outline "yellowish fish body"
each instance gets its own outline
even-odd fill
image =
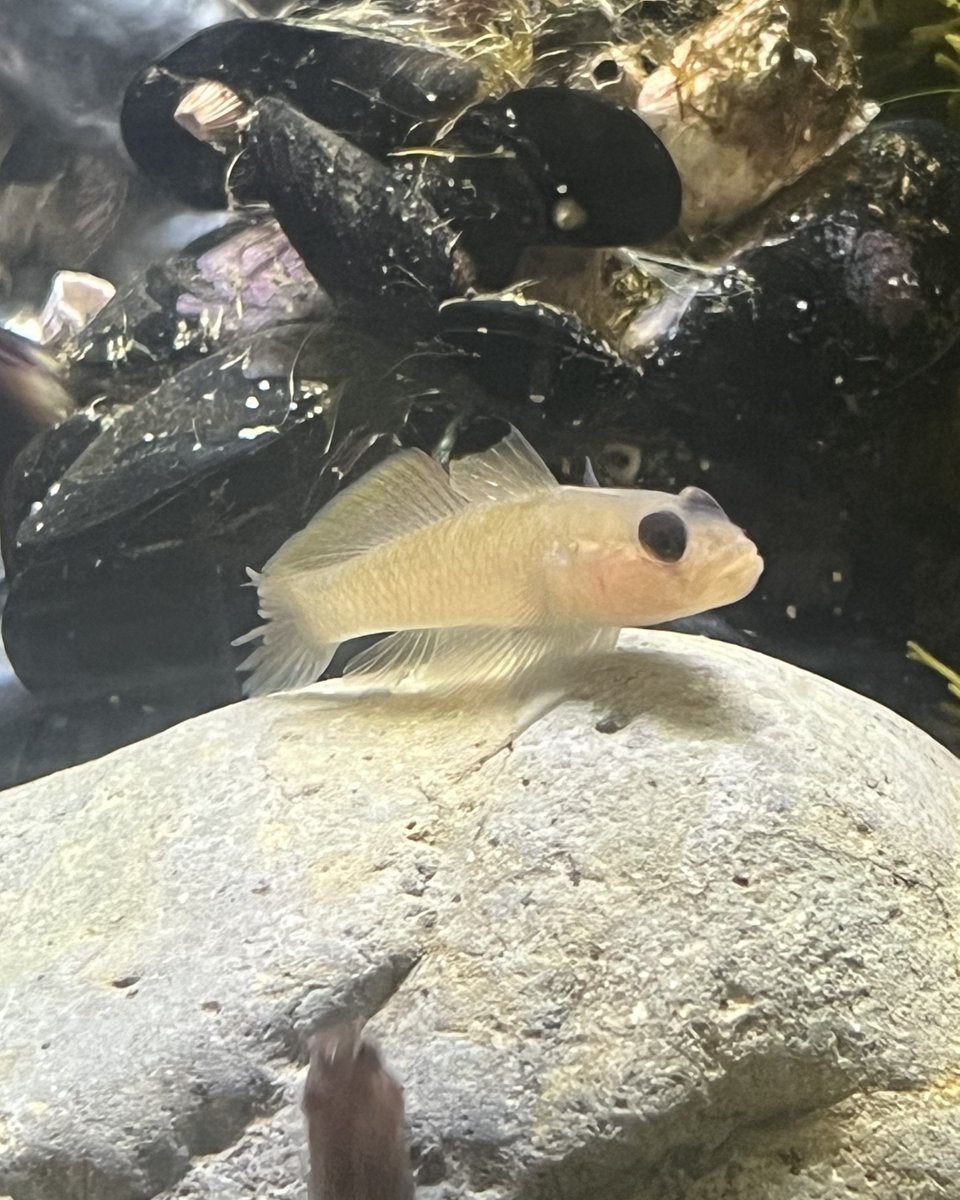
[[[543,554],[549,535],[544,519],[542,500],[490,503],[470,507],[341,565],[322,578],[323,572],[310,573],[295,581],[305,611],[310,611],[312,621],[325,622],[335,642],[362,633],[429,627],[451,627],[463,624],[509,626],[529,625],[543,619],[542,603],[536,594],[537,574],[543,571]]]
[[[755,547],[707,494],[691,487],[678,496],[660,492],[560,486],[517,430],[492,450],[452,462],[449,473],[420,451],[400,451],[331,501],[303,531],[290,539],[255,578],[266,623],[239,641],[263,639],[241,668],[251,672],[246,691],[253,695],[309,684],[324,670],[339,642],[367,634],[397,631],[352,661],[347,672],[371,686],[410,690],[456,690],[478,683],[507,682],[558,667],[599,646],[612,646],[621,627],[651,625],[732,602],[751,591],[763,566]]]

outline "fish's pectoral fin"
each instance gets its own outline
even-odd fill
[[[399,450],[370,470],[323,506],[303,530],[289,538],[263,568],[263,575],[309,571],[331,567],[463,510],[466,502],[453,489],[444,469],[425,452],[414,449]]]
[[[486,451],[451,460],[449,465],[451,485],[458,494],[471,503],[517,499],[541,492],[558,488],[559,484],[535,450],[516,428],[512,427],[508,435]]]
[[[523,693],[559,687],[562,692],[566,670],[578,656],[615,645],[619,630],[593,626],[527,627],[466,627],[412,630],[394,633],[352,658],[344,673],[346,683],[404,693],[464,694],[496,686]]]

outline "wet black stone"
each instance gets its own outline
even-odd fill
[[[636,369],[623,362],[608,343],[574,316],[549,305],[513,296],[455,299],[442,305],[438,317],[438,339],[464,354],[464,366],[489,393],[499,398],[519,425],[538,431],[538,447],[556,435],[565,453],[582,451],[623,429],[643,438],[653,437],[666,419],[669,405],[657,397],[648,404],[641,400],[642,380]]]
[[[960,337],[960,133],[933,121],[876,124],[808,173],[730,237],[746,245],[692,300],[670,335],[630,355],[644,369],[644,393],[668,394],[678,407],[696,412],[717,452],[753,441],[757,451],[781,438],[805,439],[814,453],[817,442],[859,438],[864,430],[887,420],[891,408],[904,401],[895,391],[904,381],[936,362]]]
[[[323,126],[305,117],[286,101],[268,98],[260,102],[246,137],[246,149],[238,164],[250,193],[269,202],[281,226],[313,275],[337,302],[354,303],[356,317],[378,328],[385,320],[402,326],[409,335],[432,333],[438,303],[463,291],[474,281],[473,265],[458,248],[456,233],[418,190],[403,186],[399,173]]]
[[[113,401],[134,401],[164,381],[181,367],[223,349],[239,336],[282,322],[321,317],[328,303],[270,214],[252,213],[204,235],[165,261],[150,265],[117,293],[64,350],[67,388],[80,405],[101,394]]]
[[[501,154],[504,146],[511,151],[540,194],[545,215],[542,227],[526,232],[526,241],[574,246],[645,245],[667,235],[678,222],[681,205],[681,181],[675,165],[660,139],[638,116],[589,93],[562,87],[529,87],[474,106],[455,125],[442,144],[461,142],[476,153]],[[576,217],[569,223],[556,219],[557,205],[576,205]]]
[[[196,140],[173,119],[178,103],[197,80],[223,82],[250,103],[268,96],[284,101],[334,134],[377,156],[404,145],[411,132],[458,112],[476,97],[481,78],[479,69],[446,51],[348,32],[320,28],[308,19],[228,21],[198,34],[139,75],[126,92],[121,117],[121,130],[129,153],[141,170],[189,204],[219,208],[227,204],[226,181],[233,154]]]

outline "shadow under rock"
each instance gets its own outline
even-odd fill
[[[597,711],[595,727],[601,733],[615,733],[642,716],[653,717],[665,727],[705,737],[733,739],[752,729],[755,723],[748,706],[738,702],[732,684],[703,662],[694,663],[667,648],[651,647],[639,649],[619,648],[594,654],[573,663],[568,678],[559,678],[555,686],[541,685],[527,692],[499,686],[475,686],[466,697],[447,698],[440,696],[371,692],[361,697],[371,721],[410,729],[410,756],[419,757],[426,722],[433,722],[437,728],[454,726],[468,715],[473,730],[483,730],[485,714],[487,731],[507,742],[564,701],[581,701]],[[342,719],[359,701],[362,693],[334,690],[335,679],[276,698],[287,706],[291,720],[303,731],[310,727],[314,733],[318,708]]]
[[[568,696],[602,710],[594,727],[601,733],[617,733],[642,716],[653,718],[668,729],[721,739],[733,739],[754,728],[755,721],[748,706],[739,702],[730,683],[719,672],[701,662],[695,664],[668,649],[647,648],[631,649],[622,647],[596,656]]]

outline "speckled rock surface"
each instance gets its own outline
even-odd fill
[[[307,1036],[332,1013],[365,1012],[404,1082],[423,1197],[711,1200],[960,1197],[960,996],[955,929],[960,763],[924,735],[872,703],[788,666],[735,647],[669,634],[634,635],[583,674],[579,694],[511,741],[509,713],[445,713],[408,702],[336,703],[308,695],[251,702],[208,715],[104,759],[3,794],[0,826],[0,1191],[17,1200],[225,1200],[305,1196],[297,1089]]]

